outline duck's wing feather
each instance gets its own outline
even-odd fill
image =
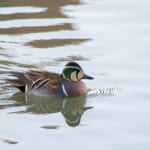
[[[31,70],[29,71],[24,73],[25,77],[32,82],[33,82],[41,78],[47,78],[54,79],[62,77],[59,75],[59,74],[51,72],[43,71],[39,71]]]
[[[59,81],[63,80],[60,74],[49,72],[43,71],[39,71],[31,70],[29,71],[24,73],[18,72],[11,72],[11,75],[16,77],[18,79],[7,79],[7,83],[8,82],[14,86],[18,88],[22,91],[25,91],[25,85],[28,85],[29,88],[40,89],[38,88],[44,87],[48,88],[53,91],[55,91],[57,89],[59,82]]]
[[[55,95],[57,91],[59,91],[61,83],[64,79],[62,78],[60,74],[58,74],[50,72],[33,71],[29,71],[31,72],[26,72],[25,75],[28,79],[32,81],[32,84],[30,85],[28,90],[29,90],[31,94],[35,95],[39,95],[37,94],[44,96],[53,96]]]

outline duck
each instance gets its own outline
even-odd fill
[[[21,91],[24,92],[29,95],[39,96],[54,97],[67,98],[79,96],[83,95],[87,93],[87,89],[86,84],[82,81],[80,80],[84,79],[88,79],[90,80],[94,79],[94,78],[84,73],[83,69],[81,67],[78,63],[74,62],[70,62],[66,64],[61,74],[51,72],[43,71],[30,70],[26,72],[10,72],[10,75],[15,77],[15,79],[7,79],[6,82],[17,88]]]

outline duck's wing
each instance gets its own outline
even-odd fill
[[[43,71],[45,72],[41,71],[35,71],[31,70],[31,71],[25,73],[25,77],[33,83],[29,85],[30,88],[34,88],[36,87],[37,89],[41,87],[50,87],[52,85],[57,84],[60,80],[61,82],[62,78],[60,74],[49,72]]]
[[[18,72],[11,72],[11,75],[16,77],[18,79],[7,79],[7,83],[8,82],[14,86],[18,88],[22,91],[24,92],[25,91],[25,87],[27,84],[29,88],[32,89],[38,89],[42,87],[46,87],[51,89],[52,91],[57,88],[57,87],[59,83],[59,81],[61,81],[62,80],[61,75],[60,75],[56,73],[49,72],[43,71],[37,71],[31,70],[29,71],[24,73]]]

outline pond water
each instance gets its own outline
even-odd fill
[[[46,150],[50,149],[57,150],[63,149],[80,150],[89,150],[93,149],[104,150],[150,150],[150,91],[150,58],[150,42],[148,41],[150,37],[150,1],[146,0],[141,1],[139,0],[90,0],[86,1],[76,0],[25,0],[1,0],[0,3],[0,98],[0,146],[2,150],[7,150],[10,148],[16,150],[24,150],[33,148],[37,150],[45,149]],[[9,73],[11,71],[44,70],[61,73],[64,66],[68,61],[75,61],[79,63],[86,73],[94,77],[94,80],[89,81],[85,81],[89,89],[87,96],[76,97],[72,99],[50,99],[38,97],[31,98],[26,96],[18,90],[5,82],[5,78],[10,78]]]

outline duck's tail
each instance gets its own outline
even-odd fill
[[[20,91],[25,92],[25,85],[26,87],[25,83],[24,83],[21,81],[17,79],[6,79],[6,82],[19,89]]]
[[[24,74],[19,72],[10,72],[11,76],[13,76],[17,78],[18,79],[6,79],[6,82],[19,89],[20,91],[25,92],[25,88],[26,84],[24,81],[25,80],[26,82]]]

